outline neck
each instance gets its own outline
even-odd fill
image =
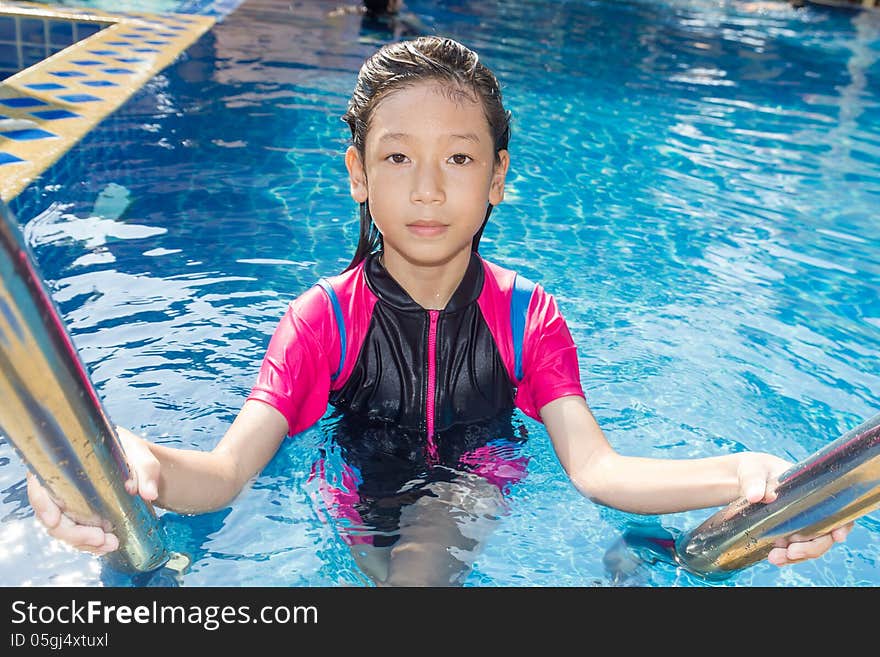
[[[442,263],[425,265],[408,260],[396,253],[387,251],[382,256],[382,264],[388,272],[416,303],[429,310],[442,310],[446,306],[463,279],[470,261],[471,251],[469,247]]]

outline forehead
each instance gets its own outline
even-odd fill
[[[473,91],[450,83],[429,81],[407,86],[392,92],[378,102],[371,116],[368,129],[368,139],[381,137],[383,133],[410,133],[415,136],[446,131],[458,133],[465,129],[469,132],[490,136],[490,127],[482,104]]]

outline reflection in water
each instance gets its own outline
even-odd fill
[[[399,0],[364,0],[361,4],[340,6],[327,13],[327,17],[330,22],[340,24],[354,17],[360,21],[359,37],[362,42],[374,42],[378,44],[410,38],[431,33],[429,29],[416,14],[406,10],[406,6]]]

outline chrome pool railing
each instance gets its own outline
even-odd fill
[[[776,488],[777,498],[771,503],[750,503],[744,499],[737,500],[717,512],[695,528],[676,537],[674,549],[675,561],[688,570],[710,578],[725,577],[766,557],[774,546],[785,543],[795,534],[802,540],[809,540],[856,519],[880,507],[880,414],[877,414],[793,466],[781,475]]]
[[[125,491],[128,468],[122,446],[107,416],[67,330],[38,270],[12,211],[0,201],[0,434],[6,435],[22,459],[70,517],[83,524],[101,525],[117,534],[121,547],[107,557],[110,564],[123,571],[146,572],[162,566],[169,558],[163,532],[152,506]]]

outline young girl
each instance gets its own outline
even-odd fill
[[[791,464],[766,453],[743,453],[689,460],[643,458],[616,454],[590,412],[582,392],[575,346],[552,294],[478,255],[479,240],[493,208],[503,200],[508,166],[509,121],[497,80],[471,50],[448,38],[422,37],[384,46],[364,63],[345,117],[353,140],[345,155],[352,197],[360,204],[360,239],[352,262],[342,274],[322,280],[291,303],[273,335],[256,383],[234,422],[212,452],[158,446],[119,428],[133,474],[127,489],[160,507],[183,513],[199,513],[227,506],[273,457],[286,436],[294,436],[318,421],[332,404],[336,418],[328,421],[343,460],[342,477],[326,477],[323,460],[314,467],[328,509],[337,516],[357,560],[377,585],[445,585],[462,583],[479,543],[503,507],[503,486],[523,475],[524,465],[508,447],[523,439],[513,422],[514,408],[544,423],[562,467],[580,492],[595,502],[638,514],[662,514],[723,505],[742,495],[754,502],[774,500],[773,480]],[[75,525],[31,475],[27,495],[50,535],[97,555],[117,549],[117,537],[97,527]],[[817,557],[848,535],[852,522],[816,539],[778,545],[767,559],[778,566]]]

